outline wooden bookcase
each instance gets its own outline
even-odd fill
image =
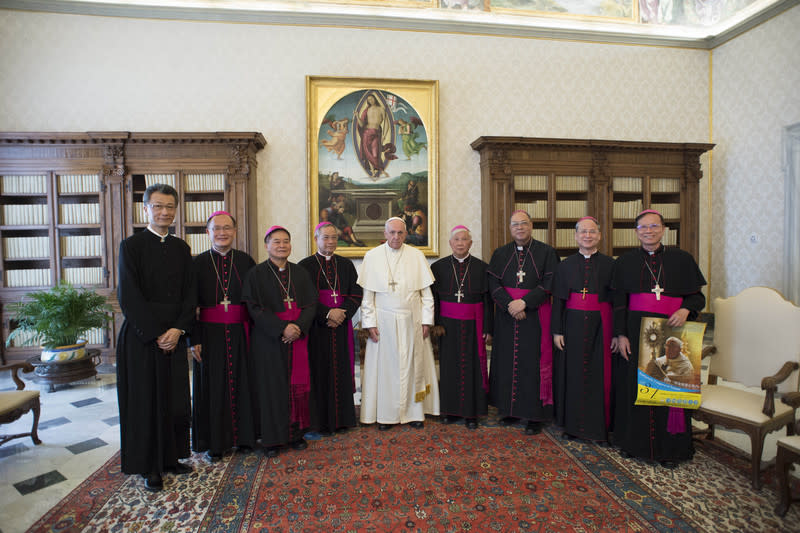
[[[2,362],[24,360],[39,353],[38,347],[5,346],[5,338],[14,326],[6,305],[21,299],[28,292],[46,289],[63,279],[106,295],[116,311],[114,323],[107,331],[96,331],[89,334],[90,347],[100,349],[105,360],[114,360],[117,332],[122,320],[116,300],[117,256],[121,240],[146,226],[141,198],[147,185],[166,182],[177,188],[180,202],[172,232],[189,243],[194,254],[209,248],[204,218],[214,210],[225,209],[235,216],[239,226],[235,247],[250,252],[256,237],[251,234],[248,215],[255,210],[256,154],[267,144],[260,133],[150,133],[104,132],[99,133],[0,133],[0,311],[2,315]]]
[[[574,225],[581,216],[591,215],[599,219],[603,235],[599,251],[615,257],[639,244],[632,226],[635,216],[641,209],[656,208],[663,214],[668,230],[664,238],[665,244],[676,245],[697,257],[699,245],[699,205],[700,155],[713,148],[714,144],[502,137],[479,137],[470,146],[480,153],[483,243],[482,254],[487,259],[497,247],[511,241],[507,222],[515,209],[526,209],[533,218],[535,238],[553,245],[562,258],[575,252]]]

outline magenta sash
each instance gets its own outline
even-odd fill
[[[352,382],[355,387],[354,374],[355,363],[354,348],[354,334],[351,320],[347,320],[347,324],[342,325],[346,327],[347,335],[347,340],[350,363],[351,371]],[[334,301],[332,294],[333,290],[319,290],[319,302],[330,308],[342,308],[339,303]],[[340,293],[337,298],[344,298]]]
[[[300,392],[306,392],[310,391],[310,377],[307,346],[308,338],[302,335],[300,338],[290,344],[292,361],[291,378],[290,382],[292,386],[300,387]],[[285,310],[276,314],[280,319],[291,321],[299,318],[301,311],[299,307],[294,307],[288,310],[286,302],[284,305]]]
[[[611,302],[599,302],[597,294],[584,294],[576,292],[571,292],[569,298],[566,303],[566,308],[571,309],[587,311],[599,311],[601,316],[603,345],[604,392],[604,408],[606,428],[610,428],[610,415],[611,408],[610,404],[611,392],[611,343],[613,335],[613,308]]]
[[[550,334],[551,312],[551,303],[549,298],[537,308],[538,317],[541,329],[540,348],[540,399],[544,405],[553,405],[552,377],[552,361],[553,357],[552,344],[552,337]],[[504,287],[507,293],[514,299],[521,299],[530,291],[527,289]]]
[[[289,345],[291,361],[290,392],[290,421],[298,423],[300,428],[307,428],[310,424],[310,416],[308,402],[308,397],[310,390],[310,375],[307,344],[309,340],[304,335]],[[281,319],[290,321],[298,319],[302,310],[298,307],[288,308],[288,304],[284,301],[284,311],[275,314]]]
[[[482,385],[483,389],[487,394],[489,389],[488,381],[487,355],[483,335],[483,320],[484,306],[482,302],[468,304],[464,303],[440,301],[440,314],[444,317],[460,320],[474,320],[476,325],[476,333],[480,366],[482,378]]]
[[[670,316],[680,308],[682,303],[682,298],[661,295],[661,299],[657,300],[656,295],[652,293],[631,293],[629,296],[629,310],[631,311],[655,313]]]
[[[199,322],[226,324],[243,324],[247,345],[249,348],[250,342],[250,323],[249,316],[246,305],[239,305],[229,304],[227,312],[223,304],[209,308],[201,308],[199,314]]]
[[[660,314],[670,316],[682,307],[682,298],[661,295],[661,300],[657,299],[655,294],[651,293],[633,293],[629,295],[629,310],[634,311]],[[681,408],[669,407],[667,426],[667,431],[672,434],[682,433],[686,430],[685,417],[685,411]]]

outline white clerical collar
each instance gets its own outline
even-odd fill
[[[232,253],[233,248],[231,248],[226,252],[221,252],[212,246],[212,250],[217,254],[223,257],[227,256],[231,251]]]
[[[583,254],[582,252],[578,252],[586,259],[590,259],[592,255],[596,254],[597,252],[597,250],[596,250],[590,254]]]
[[[467,260],[470,256],[468,253],[464,258],[459,258],[454,255],[452,256],[460,263],[462,263]]]
[[[153,233],[154,235],[158,236],[162,244],[169,235],[169,232],[165,233],[167,234],[162,235],[157,232],[149,225],[148,225],[146,229]]]
[[[333,255],[334,254],[328,255],[323,254],[319,252],[318,251],[318,255],[322,257],[327,261],[329,261],[332,259]]]

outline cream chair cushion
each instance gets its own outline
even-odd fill
[[[800,436],[794,435],[796,436],[786,436],[779,438],[777,442],[779,446],[784,447],[795,453],[800,454]]]
[[[708,412],[718,413],[742,421],[757,425],[764,425],[793,411],[793,409],[780,401],[775,401],[775,413],[772,419],[762,413],[765,395],[764,393],[759,394],[724,385],[702,385],[702,391],[701,408]]]
[[[39,390],[17,390],[15,391],[6,391],[0,392],[0,415],[6,414],[25,405],[34,398],[39,397]]]

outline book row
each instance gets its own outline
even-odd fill
[[[533,219],[543,219],[547,218],[547,200],[537,200],[539,201],[527,202],[518,202],[514,204],[515,210],[525,210]]]
[[[102,255],[102,239],[100,235],[73,235],[61,237],[61,255],[69,257],[93,257]]]
[[[4,175],[0,181],[0,189],[3,194],[47,194],[47,176],[43,175],[21,176],[10,176]]]
[[[640,241],[639,241],[635,231],[629,228],[615,228],[613,231],[613,246],[618,247],[636,247],[640,246]],[[666,229],[661,242],[665,245],[677,245],[678,232]]]
[[[106,343],[106,329],[92,328],[81,336],[85,340],[91,345],[101,345]],[[10,342],[11,347],[31,346],[31,340],[35,336],[35,332],[24,332],[20,331]]]
[[[613,219],[633,219],[643,210],[643,203],[642,199],[635,199],[637,200],[625,201],[613,201]]]
[[[223,191],[225,187],[224,174],[187,174],[185,177],[185,190],[198,192],[209,191]]]
[[[9,205],[3,205],[3,225],[46,225],[49,221],[47,204],[11,204]]]
[[[61,224],[99,224],[100,220],[100,213],[99,204],[95,203],[77,203],[75,204],[59,204],[59,219]]]
[[[7,259],[47,258],[50,254],[50,250],[49,246],[50,240],[48,237],[11,237],[3,239],[3,257]]]
[[[59,192],[64,193],[98,193],[100,189],[100,181],[98,175],[94,174],[88,175],[58,175],[59,188]]]

